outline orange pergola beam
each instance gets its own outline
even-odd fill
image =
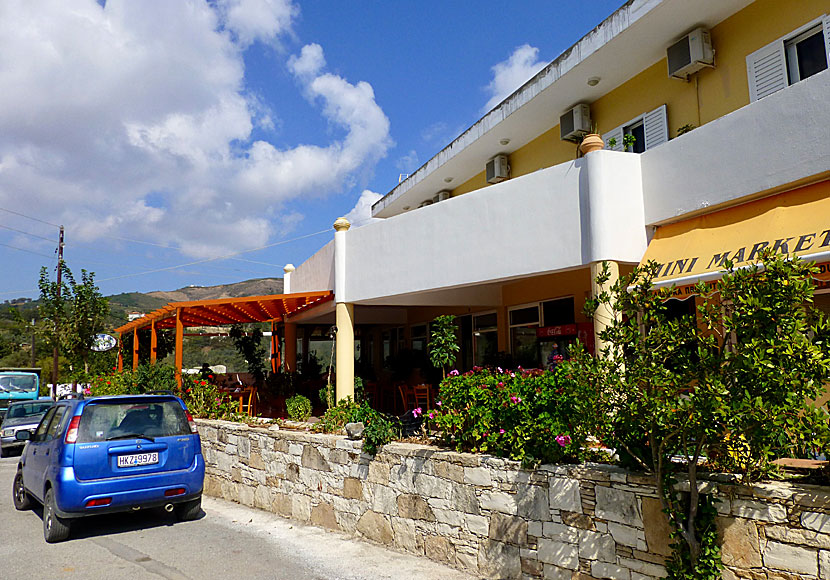
[[[181,389],[182,383],[183,342],[183,330],[184,328],[181,315],[181,310],[180,308],[176,310],[176,324],[175,347],[175,365],[176,381],[179,389]]]

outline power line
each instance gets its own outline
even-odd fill
[[[51,260],[57,260],[56,256],[51,256],[43,254],[29,250],[17,247],[3,243],[0,243],[0,247],[1,246],[7,247],[16,250],[33,254],[38,256],[45,257]]]
[[[12,231],[32,237],[48,241],[50,242],[54,242],[54,239],[34,234],[21,230],[16,229],[11,227],[0,224],[0,228],[6,229]]]
[[[38,222],[55,227],[59,228],[61,226],[38,218],[37,218],[23,214],[19,212],[0,207],[0,211],[3,211]]]

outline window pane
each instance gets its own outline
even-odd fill
[[[53,416],[47,429],[47,440],[53,439],[58,436],[60,427],[61,421],[66,411],[67,407],[66,406],[57,407],[55,414]]]
[[[185,414],[177,401],[162,401],[150,404],[122,403],[100,403],[87,405],[81,417],[79,427],[78,442],[104,441],[110,439],[132,435],[154,437],[189,435],[190,431]]]
[[[826,69],[828,65],[824,45],[824,37],[821,29],[819,28],[818,32],[796,44],[796,49],[799,75],[799,79],[802,80]]]
[[[539,316],[538,307],[534,306],[532,307],[524,308],[510,311],[510,325],[514,325],[537,324],[539,321]]]
[[[475,316],[474,321],[474,326],[475,330],[481,330],[492,329],[497,327],[497,313],[491,313],[489,314],[479,315]]]
[[[539,349],[536,336],[536,327],[518,327],[511,329],[511,335],[512,353],[515,364],[521,366],[530,368],[539,366],[540,360]]]
[[[573,296],[566,298],[549,301],[542,303],[543,319],[544,326],[555,326],[575,323],[574,302]]]
[[[475,365],[486,365],[498,352],[498,333],[495,331],[478,331],[474,333],[475,355]]]

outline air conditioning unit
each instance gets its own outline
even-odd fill
[[[509,178],[509,168],[507,155],[499,154],[487,162],[486,167],[486,181],[489,183],[497,183],[505,180]]]
[[[591,128],[590,109],[588,104],[581,103],[576,105],[565,113],[560,118],[560,136],[561,140],[576,142],[583,136],[591,132]]]
[[[448,190],[442,190],[437,193],[432,199],[433,203],[437,203],[445,200],[451,198],[451,192]]]
[[[714,67],[714,52],[712,48],[709,31],[702,28],[698,28],[692,31],[675,43],[668,47],[667,51],[668,73],[669,77],[687,80],[689,75],[705,67]]]

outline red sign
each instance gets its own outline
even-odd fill
[[[541,338],[561,336],[576,336],[578,333],[577,324],[568,324],[564,325],[541,327],[536,329],[536,334],[537,338]]]

